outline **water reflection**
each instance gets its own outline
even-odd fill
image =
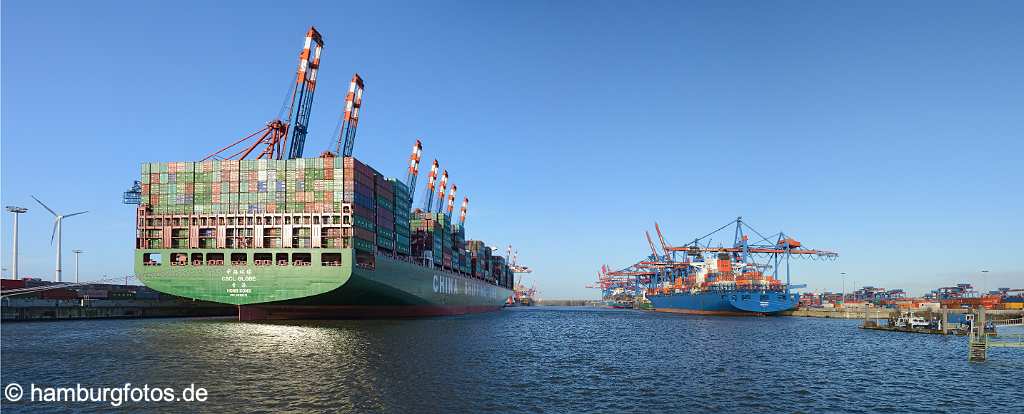
[[[1017,375],[1024,370],[1024,352],[1000,349],[986,364],[966,364],[964,338],[860,331],[854,321],[789,318],[698,317],[625,311],[535,308],[468,316],[401,320],[244,323],[228,319],[183,319],[4,324],[2,328],[2,381],[62,385],[80,382],[102,387],[130,383],[180,387],[193,383],[209,389],[210,401],[202,405],[145,406],[149,410],[225,411],[430,412],[602,412],[623,411],[822,412],[851,410],[959,412],[995,408],[999,411],[1023,411]],[[4,404],[4,411],[104,411],[106,406],[33,406]],[[985,394],[962,393],[965,388],[986,389]]]

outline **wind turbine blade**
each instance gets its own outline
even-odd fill
[[[58,219],[54,221],[54,224],[51,236],[51,245],[52,245],[54,240],[57,229],[58,220],[59,221],[60,219],[58,217]]]
[[[58,216],[59,214],[54,211],[44,204],[44,203],[34,196],[30,196],[47,210],[53,214],[54,216]]]
[[[79,212],[63,216],[65,218],[71,217],[73,216],[87,213],[89,211],[81,211],[83,212]]]

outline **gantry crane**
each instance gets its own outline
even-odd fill
[[[517,250],[512,253],[510,264],[509,266],[514,274],[527,274],[532,273],[532,269],[527,266],[522,265],[518,264],[517,260],[518,256],[518,252]],[[508,246],[511,252],[511,245]]]
[[[464,226],[468,210],[468,204],[469,200],[468,197],[464,197],[461,207],[459,222],[459,226]]]
[[[832,260],[838,259],[838,254],[832,251],[805,248],[800,242],[783,232],[765,236],[747,224],[740,216],[736,219],[701,237],[681,246],[664,245],[663,249],[666,253],[665,261],[645,264],[661,270],[673,269],[671,275],[679,277],[695,264],[690,259],[703,260],[705,255],[718,255],[719,259],[725,257],[724,265],[729,266],[727,273],[749,275],[756,278],[763,277],[763,270],[771,269],[772,274],[770,279],[777,283],[781,281],[780,269],[785,265],[785,288],[788,295],[790,288],[804,287],[801,285],[791,285],[789,260],[793,257]],[[734,229],[732,246],[712,246],[712,236],[730,227]],[[666,272],[662,271],[655,275],[654,286],[660,282],[660,278],[666,276]],[[748,231],[759,238],[752,242]],[[742,268],[732,269],[733,260]],[[677,260],[677,253],[683,254],[683,259]],[[655,227],[661,237],[660,229],[656,222]],[[764,259],[759,264],[758,259]]]
[[[321,35],[314,27],[310,27],[306,35],[303,49],[299,56],[299,64],[286,119],[275,119],[269,122],[262,128],[206,156],[202,161],[213,158],[224,159],[244,159],[254,153],[256,159],[266,159],[301,158],[306,137],[308,122],[314,93],[321,52],[324,44]],[[257,138],[234,153],[225,152],[253,139]],[[291,135],[290,143],[288,137],[289,131]]]
[[[703,256],[715,254],[714,260],[718,260],[719,280],[732,281],[749,279],[780,286],[782,277],[779,273],[785,265],[785,289],[788,295],[790,288],[800,288],[804,285],[790,285],[789,258],[794,257],[834,260],[839,255],[831,251],[805,248],[798,240],[782,232],[766,237],[738,218],[685,245],[673,246],[666,242],[659,225],[655,222],[655,229],[661,244],[660,253],[648,231],[645,235],[651,254],[637,262],[620,270],[610,272],[607,266],[602,266],[596,285],[587,285],[588,288],[601,288],[605,296],[612,290],[619,288],[627,289],[646,285],[654,291],[665,282],[671,282],[677,290],[686,284],[701,283],[693,275],[708,264]],[[721,231],[734,226],[732,246],[712,246],[711,238]],[[770,277],[762,273],[768,269],[772,271]],[[751,241],[751,234],[758,236],[757,241]]]
[[[360,76],[356,72],[351,80],[349,88],[345,100],[345,107],[342,119],[342,123],[339,136],[337,140],[336,153],[346,157],[352,156],[356,133],[359,120],[364,88],[364,83]]]
[[[427,192],[423,202],[424,210],[429,213],[432,209],[433,198],[436,182],[438,175],[439,164],[436,158],[434,160],[428,177],[428,181],[426,187]]]
[[[650,278],[653,272],[633,265],[627,267],[616,271],[611,271],[607,265],[602,265],[597,274],[598,278],[595,284],[589,284],[585,287],[600,289],[602,293],[602,298],[607,299],[611,298],[616,295],[625,294],[631,297],[635,297],[642,294],[642,286],[650,282]]]
[[[406,185],[409,190],[409,196],[410,206],[414,199],[417,177],[418,179],[418,172],[422,149],[422,143],[418,138],[413,147],[410,159]]]
[[[447,170],[443,170],[441,177],[440,184],[438,190],[438,207],[437,211],[438,213],[442,212],[445,200],[445,193],[448,180],[448,175]],[[428,205],[428,212],[430,212],[430,209]]]
[[[133,184],[131,188],[123,193],[123,197],[122,200],[123,204],[137,205],[141,204],[141,195],[142,189],[140,181],[136,180]]]
[[[451,190],[448,196],[447,206],[444,213],[450,223],[454,209],[454,205],[456,197],[457,185],[453,184],[451,187]]]

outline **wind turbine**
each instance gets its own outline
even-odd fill
[[[51,236],[51,245],[53,241],[56,236],[56,257],[55,280],[57,282],[61,282],[61,225],[63,219],[86,213],[87,211],[76,212],[76,213],[65,215],[59,214],[47,206],[35,196],[31,197],[48,211],[55,216],[54,227]]]

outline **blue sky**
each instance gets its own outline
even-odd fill
[[[813,290],[840,290],[843,271],[848,284],[903,287],[917,293],[958,281],[982,282],[978,271],[989,269],[987,287],[1024,287],[1024,255],[1020,254],[1024,100],[1023,4],[1012,2],[642,2],[627,7],[623,2],[307,2],[300,6],[278,2],[6,2],[2,5],[2,202],[31,208],[22,218],[20,274],[52,277],[51,217],[28,197],[32,193],[62,212],[91,210],[64,223],[65,275],[73,275],[73,248],[83,248],[82,273],[86,279],[131,272],[134,211],[118,200],[144,161],[195,160],[259,127],[277,114],[293,77],[302,36],[314,24],[326,40],[305,154],[312,157],[330,143],[349,78],[356,70],[367,80],[364,107],[355,153],[387,175],[401,176],[414,138],[423,137],[425,162],[438,157],[461,193],[471,198],[467,235],[503,246],[511,242],[536,273],[531,277],[545,298],[597,296],[585,288],[602,262],[616,267],[629,264],[648,250],[642,233],[659,220],[671,243],[693,239],[740,215],[763,232],[787,231],[809,246],[839,250],[840,261],[797,263],[793,276]],[[3,266],[9,267],[10,216],[3,214]]]

